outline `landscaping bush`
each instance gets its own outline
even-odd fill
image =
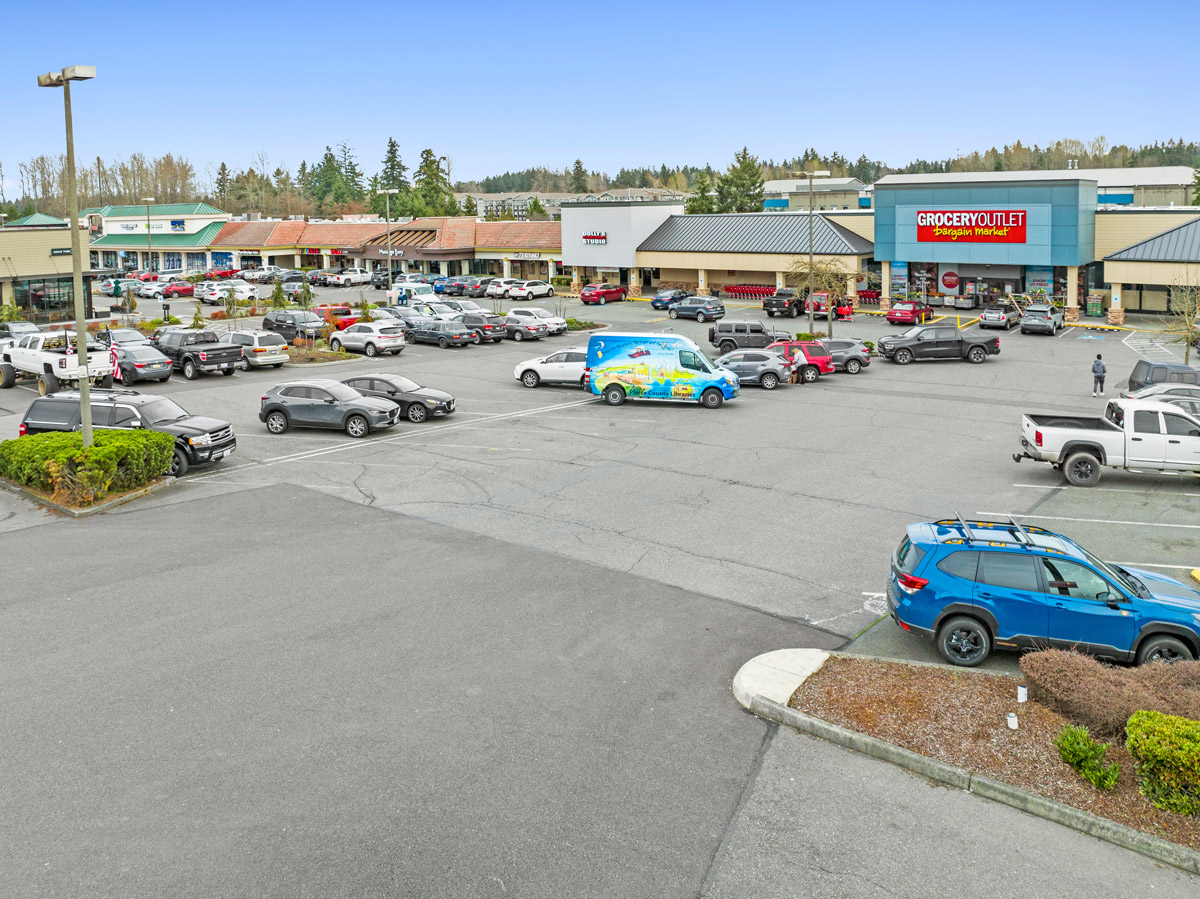
[[[566,319],[568,331],[577,331],[594,329],[598,327],[598,323],[594,322],[580,320],[572,317]]]
[[[551,285],[555,287],[567,287],[569,288],[572,283],[572,278],[565,276],[553,276],[550,280]]]
[[[816,332],[800,332],[796,334],[796,340],[803,341],[812,341],[821,339],[827,337],[826,332],[822,331]]]
[[[30,435],[0,443],[0,475],[20,485],[50,495],[54,500],[72,505],[90,505],[111,492],[122,492],[143,486],[168,471],[175,441],[171,435],[146,430],[114,431],[100,429],[95,432],[93,445],[84,451],[79,432],[58,432]]]
[[[1063,728],[1054,742],[1064,761],[1074,769],[1086,780],[1101,790],[1112,790],[1117,784],[1119,773],[1119,766],[1115,763],[1105,763],[1105,754],[1110,744],[1095,741],[1086,727],[1068,725]]]
[[[215,311],[209,316],[210,320],[227,320],[229,317],[228,313],[222,310]]]
[[[1108,666],[1083,653],[1051,649],[1025,654],[1020,661],[1021,670],[1030,685],[1031,697],[1103,738],[1120,738],[1131,715],[1138,710],[1150,710],[1200,720],[1200,662],[1182,662],[1126,668]]]
[[[1153,711],[1140,710],[1128,719],[1126,747],[1135,760],[1141,784],[1141,792],[1158,808],[1186,815],[1200,815],[1200,721]]]

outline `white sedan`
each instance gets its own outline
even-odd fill
[[[526,387],[535,388],[542,384],[561,384],[582,387],[588,349],[582,345],[553,353],[547,356],[528,360],[517,365],[514,370],[514,377]]]
[[[539,307],[515,307],[509,310],[508,315],[514,317],[546,325],[549,334],[554,335],[566,333],[568,329],[566,320],[559,316],[555,316],[547,310]]]
[[[513,284],[509,289],[509,296],[514,299],[533,299],[539,297],[554,297],[554,288],[546,282],[539,280],[528,280]]]

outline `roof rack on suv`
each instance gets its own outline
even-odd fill
[[[976,538],[970,527],[960,513],[955,512],[955,517],[957,522],[961,527],[968,541],[974,541]]]

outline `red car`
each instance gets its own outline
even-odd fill
[[[234,278],[239,270],[237,268],[227,266],[225,267],[215,267],[205,272],[205,276],[206,280],[224,280]]]
[[[194,296],[194,286],[191,282],[183,281],[177,281],[169,283],[163,290],[163,298],[175,298],[181,296],[185,296],[190,297]]]
[[[832,356],[827,348],[819,341],[786,341],[775,341],[766,347],[765,351],[778,353],[788,359],[793,365],[794,378],[805,383],[813,383],[823,374],[833,373],[835,369]]]
[[[581,291],[580,297],[582,304],[598,304],[603,305],[609,301],[624,301],[627,297],[627,289],[604,283],[587,284]]]
[[[898,324],[911,325],[923,323],[931,319],[934,315],[933,309],[921,303],[912,301],[900,301],[893,304],[886,317],[887,321],[891,324]]]
[[[311,311],[327,322],[331,315],[336,321],[336,330],[342,330],[358,322],[359,316],[353,312],[349,306],[323,306],[313,307]]]

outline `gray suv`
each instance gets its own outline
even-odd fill
[[[283,434],[292,425],[343,430],[351,437],[363,438],[373,430],[394,426],[398,420],[400,407],[393,402],[364,395],[337,380],[313,379],[283,383],[275,386],[262,398],[259,416],[271,434]]]
[[[1061,308],[1047,304],[1032,304],[1026,308],[1020,319],[1020,329],[1022,334],[1037,332],[1046,333],[1053,335],[1064,326],[1064,313]]]
[[[740,348],[763,348],[778,340],[790,340],[793,335],[789,332],[775,330],[758,321],[722,321],[709,328],[709,340],[723,355]]]
[[[864,368],[870,365],[870,351],[862,340],[854,338],[837,338],[835,339],[821,339],[821,343],[830,353],[835,371],[843,371],[850,374],[857,374]]]
[[[779,353],[754,350],[736,350],[716,358],[714,363],[733,372],[737,375],[740,384],[756,384],[767,390],[773,390],[780,384],[791,380],[793,368],[790,361]]]

